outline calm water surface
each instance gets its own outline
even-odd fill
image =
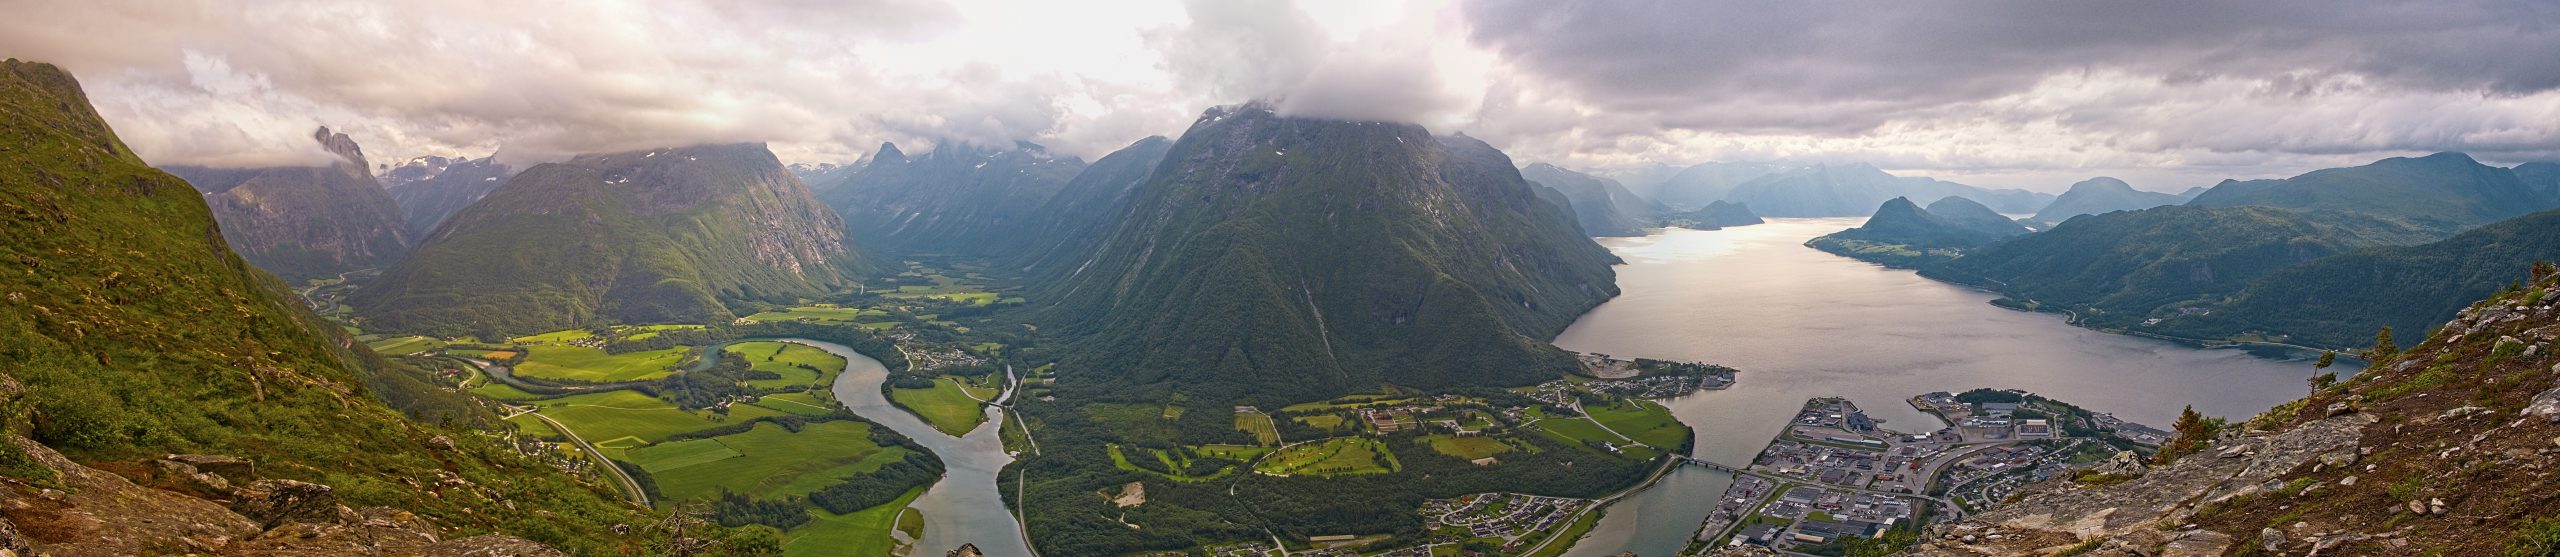
[[[1003,449],[999,436],[1004,416],[994,407],[984,408],[990,419],[964,436],[955,437],[937,430],[913,414],[890,404],[880,389],[888,374],[881,362],[839,344],[792,339],[848,359],[848,366],[832,387],[837,399],[855,414],[911,438],[944,461],[947,474],[911,504],[924,516],[926,527],[914,555],[940,555],[965,543],[975,544],[988,557],[1030,557],[1020,525],[1003,504],[998,491],[997,473],[1013,459]]]
[[[2207,415],[2245,417],[2306,394],[2309,362],[2272,360],[2229,349],[2201,349],[2067,326],[2058,315],[2010,311],[1987,304],[1994,296],[1802,247],[1809,238],[1859,225],[1863,218],[1824,219],[1773,219],[1770,223],[1715,231],[1668,230],[1648,237],[1601,240],[1627,263],[1616,269],[1623,294],[1586,314],[1555,341],[1566,349],[1615,355],[1712,362],[1743,369],[1734,389],[1694,394],[1666,402],[1697,434],[1693,455],[1721,463],[1746,464],[1809,397],[1846,396],[1894,430],[1931,430],[1941,425],[1903,402],[1913,394],[1985,387],[2022,389],[2162,428],[2188,403]],[[1612,506],[1594,530],[1566,554],[1570,557],[1600,557],[1630,550],[1644,557],[1674,556],[1699,525],[1730,479],[1721,473],[1686,466],[1650,489]]]

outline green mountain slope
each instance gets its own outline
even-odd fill
[[[233,249],[263,269],[289,279],[318,278],[360,268],[387,265],[406,255],[414,242],[399,207],[372,176],[361,149],[349,137],[323,127],[314,132],[314,139],[340,160],[327,166],[226,169],[174,165],[166,169],[204,193]]]
[[[2284,267],[2378,243],[2358,230],[2332,225],[2301,213],[2273,208],[2168,206],[2144,210],[2101,214],[2072,219],[2055,228],[1975,250],[1945,264],[1923,270],[1923,275],[1990,287],[2012,297],[2076,311],[2083,322],[2100,327],[2121,327],[2199,307]]]
[[[1117,224],[1128,217],[1137,200],[1139,189],[1173,145],[1173,141],[1157,135],[1140,140],[1093,162],[1062,187],[1035,217],[1027,233],[1015,236],[1000,251],[1016,254],[1015,263],[1032,275],[1061,277],[1079,274]]]
[[[607,323],[723,322],[735,316],[725,304],[744,301],[786,302],[821,295],[852,283],[863,264],[844,235],[842,220],[825,207],[760,144],[730,144],[591,155],[529,168],[451,219],[408,260],[392,268],[349,299],[373,329],[488,338]]]
[[[2165,320],[2152,329],[2183,335],[2216,338],[2255,332],[2286,337],[2319,346],[2353,346],[2369,340],[2371,331],[2387,326],[2414,333],[2449,318],[2470,301],[2497,293],[2514,281],[2525,280],[2524,268],[2533,261],[2560,261],[2560,210],[2510,219],[2430,244],[2360,249],[2290,267],[2268,274],[2202,315]]]
[[[452,403],[436,416],[467,424],[488,412],[442,389],[391,390],[419,386],[411,370],[383,361],[291,300],[278,282],[232,253],[202,195],[178,178],[143,164],[98,117],[74,78],[50,65],[12,60],[0,64],[0,215],[0,257],[14,264],[0,275],[0,369],[26,386],[0,401],[0,424],[80,461],[137,475],[148,469],[144,460],[170,453],[221,453],[254,460],[258,476],[330,484],[340,502],[350,506],[388,505],[412,512],[454,536],[505,531],[590,554],[620,547],[609,526],[650,520],[615,501],[612,492],[522,456],[498,439],[409,421],[374,397],[402,399],[419,409]],[[96,516],[117,523],[135,501],[75,510],[93,518],[62,522],[50,507],[90,495],[77,493],[6,516],[44,545],[105,536],[157,539],[153,531],[97,531]],[[48,481],[13,444],[0,444],[0,473],[40,485]]]
[[[1278,402],[1316,399],[1389,383],[1425,387],[1463,384],[1519,384],[1552,377],[1575,366],[1570,356],[1544,342],[1586,309],[1616,294],[1610,254],[1579,233],[1565,210],[1538,199],[1505,156],[1481,142],[1461,137],[1439,139],[1416,125],[1284,118],[1258,104],[1210,110],[1177,141],[1143,189],[1139,203],[1086,271],[1049,287],[1044,318],[1079,339],[1061,368],[1109,376],[1108,383],[1180,389],[1195,401],[1226,399]]]
[[[2560,199],[2541,194],[2528,187],[2513,170],[2480,164],[2465,154],[2449,152],[2414,158],[2389,158],[2363,166],[2320,170],[2282,180],[2224,181],[2188,204],[2206,207],[2263,206],[2336,215],[2360,213],[2409,227],[2415,235],[2407,244],[2439,239],[2488,223],[2559,206]]]
[[[1581,173],[1544,163],[1536,163],[1523,168],[1520,173],[1524,179],[1557,190],[1570,202],[1570,208],[1585,233],[1594,236],[1640,236],[1651,223],[1653,214],[1648,203],[1614,181]]]
[[[1871,217],[1860,226],[1809,240],[1806,246],[1843,256],[1899,268],[1916,268],[1946,262],[1970,249],[2027,232],[2024,227],[1963,198],[1950,196],[1924,209],[1906,198],[1898,197],[1885,201]]]
[[[1054,156],[1037,144],[1021,143],[1008,150],[996,150],[959,142],[949,142],[924,155],[911,157],[892,144],[884,144],[865,166],[853,172],[843,183],[823,188],[822,200],[842,215],[860,244],[887,253],[936,253],[1000,257],[1016,255],[1001,248],[1021,248],[1016,240],[1031,232],[1047,210],[1046,203],[1087,166],[1080,158]]]
[[[2109,177],[2099,177],[2075,183],[2050,204],[2035,212],[2033,219],[2042,223],[2057,224],[2074,216],[2132,210],[2183,203],[2187,200],[2179,195],[2136,190],[2122,180]]]

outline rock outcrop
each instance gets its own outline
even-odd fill
[[[2544,266],[2531,286],[2507,291],[2464,311],[2430,339],[2406,351],[2379,342],[2365,371],[2346,381],[2228,428],[2209,447],[2122,483],[2094,488],[2060,479],[2029,487],[2014,501],[1960,522],[1932,527],[1906,554],[1923,556],[2052,555],[2118,556],[2291,555],[2547,555],[2560,550],[2560,478],[2560,366],[2549,346],[2560,334],[2560,273]]]

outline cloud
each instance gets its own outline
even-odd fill
[[[2439,150],[2465,150],[2497,163],[2560,158],[2560,55],[2560,4],[2531,0],[2386,1],[1906,3],[1469,0],[1122,1],[1080,4],[1037,0],[671,0],[662,2],[454,0],[185,0],[21,0],[0,23],[0,53],[58,63],[80,76],[108,119],[149,161],[235,166],[323,161],[306,137],[319,124],[349,132],[375,160],[499,151],[512,162],[699,142],[766,141],[787,161],[851,161],[885,140],[919,151],[954,141],[1001,147],[1023,139],[1091,159],[1146,135],[1178,133],[1206,106],[1269,98],[1292,116],[1409,121],[1484,138],[1521,159],[1607,169],[1721,160],[1869,161],[1890,170],[2051,190],[2096,173],[2171,184],[2266,176]]]

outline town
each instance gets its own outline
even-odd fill
[[[1846,398],[1817,398],[1807,401],[1787,427],[1740,472],[1703,523],[1690,548],[1693,553],[1728,546],[1757,546],[1792,554],[1840,555],[1846,538],[1912,537],[1927,521],[1956,518],[1991,507],[2019,487],[2109,460],[2133,459],[2134,451],[2155,448],[2166,432],[2021,391],[1979,389],[1960,394],[1933,392],[1908,399],[1914,408],[1938,418],[1946,425],[1927,434],[1889,431]]]

